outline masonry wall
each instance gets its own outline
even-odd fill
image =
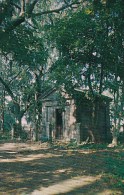
[[[76,111],[77,115],[77,121],[80,122],[80,137],[81,141],[85,141],[89,136],[89,140],[92,141],[101,142],[105,142],[110,139],[110,128],[109,111],[109,104],[102,102],[97,101],[93,102],[88,100],[83,100],[78,106]]]
[[[80,130],[76,120],[75,109],[75,107],[74,100],[68,100],[68,104],[66,105],[65,106],[62,112],[62,137],[59,139],[65,139],[63,140],[68,141],[71,139],[75,139],[79,140],[80,138],[79,139],[80,134]],[[56,121],[56,109],[61,109],[61,107],[57,101],[50,101],[47,100],[43,102],[42,107],[42,136],[44,136],[50,138],[51,135],[53,140],[54,138],[55,140],[56,130],[57,132]],[[50,136],[50,129],[51,128],[52,133]]]
[[[56,139],[56,133],[57,129],[56,124],[56,109],[62,109],[62,134],[63,135],[58,138],[64,140],[77,139],[79,143],[80,142],[85,141],[89,136],[89,141],[93,141],[93,137],[95,142],[106,142],[109,138],[110,140],[110,132],[109,105],[109,101],[108,103],[104,101],[100,101],[97,99],[94,101],[92,101],[81,96],[76,96],[77,99],[70,99],[67,97],[64,108],[63,108],[58,100],[57,102],[57,97],[56,93],[54,93],[48,97],[43,101],[42,114],[42,136],[45,136],[49,138],[52,137],[52,139]]]

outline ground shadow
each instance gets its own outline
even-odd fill
[[[46,148],[40,148],[33,150],[26,146],[21,148],[21,144],[17,144],[19,148],[5,148],[7,149],[2,148],[0,151],[0,195],[6,194],[7,195],[19,195],[23,194],[38,195],[42,194],[45,195],[52,195],[56,194],[58,195],[63,194],[67,195],[94,194],[101,194],[107,190],[108,194],[113,194],[108,192],[110,191],[117,192],[124,195],[122,188],[118,189],[113,187],[109,182],[104,180],[105,175],[112,171],[109,166],[104,166],[111,157],[116,158],[119,154],[117,152],[107,151],[79,150],[57,150]],[[123,150],[122,152],[122,161],[123,159]]]

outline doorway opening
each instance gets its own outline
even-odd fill
[[[62,122],[63,124],[62,117],[62,109],[56,109],[56,133],[55,138],[57,139],[61,139],[63,135],[63,127]]]

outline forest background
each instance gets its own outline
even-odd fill
[[[42,120],[42,115],[41,111],[42,105],[41,95],[50,87],[57,87],[64,86],[68,93],[73,94],[74,87],[86,87],[91,93],[93,97],[96,93],[100,96],[107,93],[112,98],[111,109],[111,130],[113,138],[112,142],[116,144],[119,136],[124,124],[124,11],[124,0],[95,0],[91,1],[79,0],[48,0],[50,1],[42,0],[2,0],[0,3],[0,87],[0,137],[10,136],[10,133],[14,127],[17,137],[25,138],[25,133],[22,127],[22,119],[25,115],[26,120],[31,124],[37,132],[40,127]]]

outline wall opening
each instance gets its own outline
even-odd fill
[[[62,114],[62,109],[56,109],[56,131],[55,138],[57,139],[61,139],[63,136],[63,127],[62,123],[63,125]]]

